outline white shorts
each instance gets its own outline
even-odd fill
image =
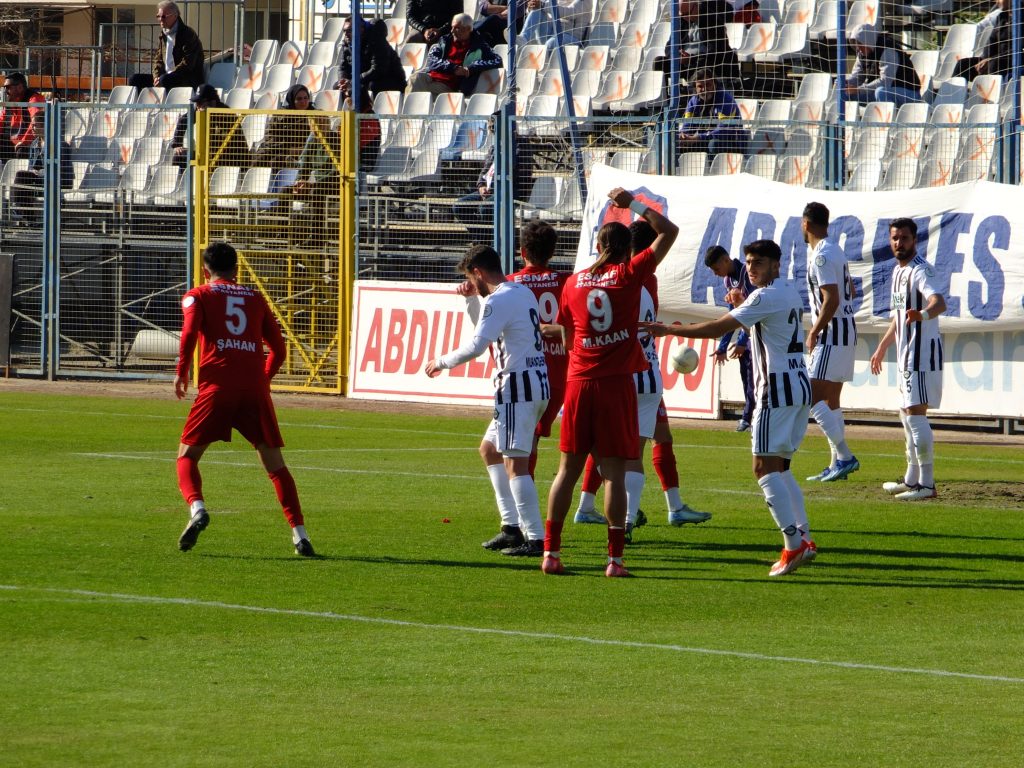
[[[902,403],[901,408],[906,409],[919,405],[926,405],[932,408],[938,407],[941,403],[942,393],[942,371],[924,371],[920,372],[902,371],[898,374],[903,378],[900,387]]]
[[[547,407],[548,399],[525,402],[509,403],[495,406],[494,417],[488,426],[483,440],[490,443],[504,456],[515,458],[528,457],[532,451],[537,424]]]
[[[639,434],[641,438],[653,439],[658,415],[659,408],[663,398],[663,393],[656,393],[654,394],[637,394],[638,406],[638,410]]]
[[[853,380],[856,345],[836,346],[818,343],[813,349],[810,356],[809,377],[813,380],[824,380],[834,382],[848,382]]]
[[[810,405],[772,407],[756,407],[753,413],[751,426],[752,452],[754,456],[777,456],[790,460],[801,444],[807,428],[810,411]]]

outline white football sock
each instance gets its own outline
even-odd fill
[[[581,491],[578,507],[578,511],[590,513],[596,513],[596,495],[585,491]]]
[[[831,410],[832,427],[834,431],[833,438],[835,441],[835,449],[838,459],[846,462],[854,457],[845,439],[845,422],[841,408]]]
[[[934,436],[926,415],[909,415],[907,420],[913,439],[914,449],[920,473],[919,483],[923,486],[934,487]]]
[[[836,459],[836,447],[834,442],[830,433],[831,417],[831,411],[825,401],[821,400],[816,403],[811,407],[810,414],[824,434],[829,444],[831,455],[829,466],[834,466]]]
[[[680,509],[683,505],[683,504],[678,487],[665,490],[664,493],[669,513]]]
[[[527,540],[536,540],[544,538],[544,526],[541,520],[537,490],[533,478],[529,474],[513,477],[510,481],[511,493],[513,495],[520,525]]]
[[[192,502],[190,506],[190,519],[196,515],[199,511],[205,511],[205,505],[204,500],[199,499]]]
[[[802,491],[796,479],[790,470],[781,473],[786,484],[793,510],[797,526],[801,534],[803,539],[811,540],[809,524],[808,520]]]
[[[763,492],[770,511],[779,528],[783,535],[786,549],[797,549],[801,543],[801,535],[797,525],[796,517],[790,498],[786,481],[779,472],[772,472],[758,479],[758,483]]]
[[[494,492],[502,525],[518,527],[519,523],[519,517],[504,463],[487,465],[487,469]]]
[[[920,474],[920,469],[914,445],[914,440],[909,421],[910,416],[901,410],[900,415],[901,421],[903,425],[905,434],[905,453],[907,460],[907,468],[904,477],[904,484],[910,487],[916,486],[919,482]]]
[[[645,482],[645,474],[641,472],[626,471],[625,476],[625,480],[627,500],[627,524],[635,524],[642,494]]]
[[[298,544],[301,540],[310,538],[306,533],[303,525],[297,525],[292,528],[292,534],[293,544]]]

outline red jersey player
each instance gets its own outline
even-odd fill
[[[213,441],[230,441],[233,427],[254,446],[274,486],[291,528],[296,554],[312,558],[315,554],[305,530],[296,486],[280,452],[283,444],[270,394],[270,381],[284,360],[285,346],[279,328],[261,294],[237,283],[237,253],[231,245],[220,242],[211,244],[203,253],[204,270],[209,282],[187,292],[182,301],[184,319],[174,386],[178,400],[188,391],[189,371],[197,342],[200,346],[198,390],[182,433],[177,462],[179,488],[190,508],[190,521],[179,540],[179,549],[189,551],[210,522],[202,494],[202,480],[197,463]],[[264,342],[271,352],[265,357]]]
[[[622,563],[626,516],[625,461],[640,458],[636,384],[634,374],[647,370],[648,364],[637,337],[642,285],[669,251],[678,234],[678,227],[659,213],[634,200],[632,193],[617,187],[608,194],[615,207],[632,210],[652,225],[657,235],[651,246],[631,258],[631,231],[621,223],[611,221],[600,228],[596,241],[598,259],[591,267],[571,276],[563,289],[559,320],[566,347],[570,351],[560,444],[562,453],[560,467],[549,494],[543,573],[565,573],[560,557],[561,532],[577,481],[589,454],[594,453],[606,482],[605,515],[608,522],[608,563],[605,575],[614,577],[630,575]]]

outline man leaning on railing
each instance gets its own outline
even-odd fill
[[[204,48],[197,34],[181,20],[178,6],[170,0],[164,0],[158,4],[156,16],[161,28],[159,44],[154,56],[152,75],[136,74],[131,77],[129,83],[136,88],[157,87],[170,88],[184,86],[194,88],[204,83]]]

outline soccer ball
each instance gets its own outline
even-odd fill
[[[695,349],[687,346],[679,349],[671,356],[671,364],[674,370],[682,374],[688,374],[694,371],[697,367],[699,363],[699,355]]]

